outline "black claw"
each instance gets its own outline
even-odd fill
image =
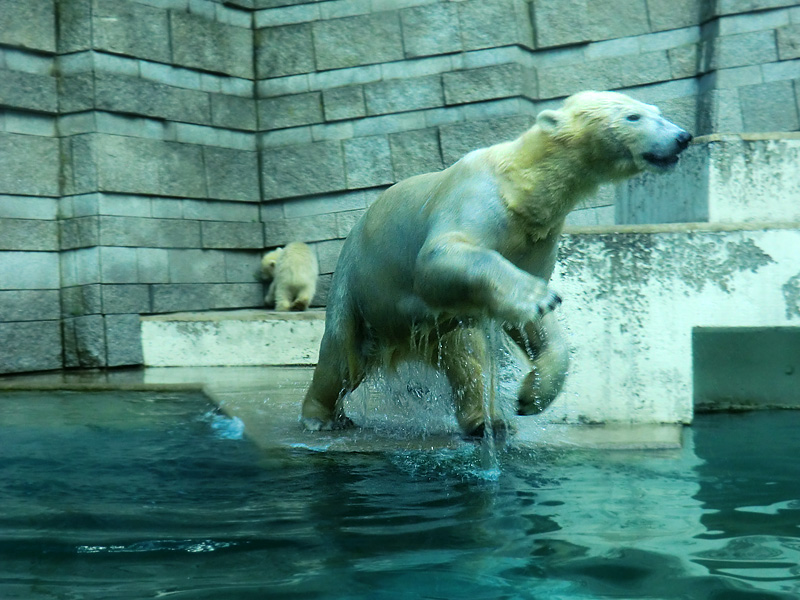
[[[485,433],[485,423],[481,423],[475,428],[472,431],[465,433],[464,437],[469,440],[480,439],[484,437]]]

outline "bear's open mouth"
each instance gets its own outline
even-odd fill
[[[645,160],[649,163],[657,167],[661,168],[665,168],[670,167],[674,165],[678,162],[679,158],[677,154],[668,156],[659,156],[652,153],[646,153],[642,155]]]

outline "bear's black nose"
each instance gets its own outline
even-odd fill
[[[685,131],[683,131],[678,135],[677,140],[678,144],[681,150],[687,149],[690,141],[694,138],[691,134]]]

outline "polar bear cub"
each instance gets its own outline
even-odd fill
[[[318,263],[315,253],[307,244],[299,242],[291,242],[284,247],[270,251],[263,256],[261,263],[261,270],[263,278],[271,281],[264,301],[266,305],[273,306],[280,311],[294,310],[299,311],[306,310],[310,304],[315,294],[318,274]]]

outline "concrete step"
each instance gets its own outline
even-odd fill
[[[311,310],[303,312],[279,312],[255,309],[176,313],[141,317],[141,330],[144,364],[148,367],[239,366],[288,365],[314,365],[317,361],[320,342],[324,331],[324,310]]]

